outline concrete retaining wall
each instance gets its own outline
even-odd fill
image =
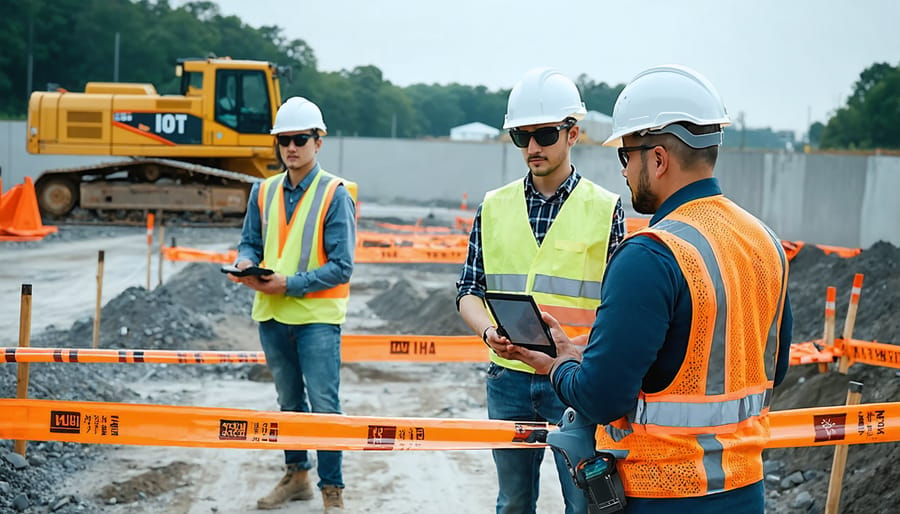
[[[726,195],[763,220],[784,239],[805,241],[810,243],[867,248],[881,239],[900,247],[900,203],[896,198],[900,192],[900,158],[884,156],[856,156],[739,151],[722,151],[716,172]],[[470,208],[476,206],[485,192],[523,175],[525,169],[520,151],[509,143],[432,141],[371,138],[327,137],[320,153],[320,161],[325,169],[358,182],[360,201],[378,203],[411,203],[456,206],[467,193]],[[37,177],[45,169],[77,166],[114,159],[107,157],[35,156],[25,152],[25,122],[0,122],[0,157],[5,189],[22,182],[25,176]],[[621,195],[630,214],[630,195],[613,149],[596,146],[579,145],[573,149],[573,161],[584,176]]]

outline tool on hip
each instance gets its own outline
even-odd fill
[[[623,511],[626,504],[623,484],[617,471],[615,456],[608,452],[596,452],[594,434],[597,426],[585,417],[570,407],[564,413],[558,429],[547,434],[547,442],[555,452],[560,453],[564,458],[570,473],[577,486],[583,490],[588,499],[589,514],[610,514]]]

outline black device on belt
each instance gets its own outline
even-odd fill
[[[588,499],[589,514],[610,514],[623,511],[626,503],[623,485],[615,464],[616,460],[614,455],[604,452],[598,452],[595,456],[581,460],[575,468],[575,482],[585,493]]]

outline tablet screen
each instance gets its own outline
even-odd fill
[[[497,323],[505,330],[510,341],[516,345],[536,347],[552,347],[553,345],[546,332],[546,328],[535,303],[530,295],[514,295],[494,293],[487,293],[486,298]]]

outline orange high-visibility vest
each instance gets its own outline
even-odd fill
[[[628,497],[671,498],[702,496],[738,488],[763,480],[761,453],[769,434],[768,415],[775,372],[782,314],[787,286],[788,262],[777,236],[761,222],[722,195],[697,199],[682,205],[651,228],[642,230],[629,237],[654,237],[671,250],[686,279],[691,295],[693,317],[686,356],[671,385],[656,393],[640,392],[634,409],[625,416],[596,430],[597,448],[619,456],[618,466]]]
[[[291,220],[287,221],[283,204],[284,194],[283,187],[284,173],[270,177],[260,185],[258,200],[264,245],[264,261],[261,265],[288,276],[292,276],[298,272],[309,271],[319,268],[327,262],[324,246],[324,227],[325,217],[336,189],[343,180],[320,169],[294,210]],[[349,293],[349,282],[325,290],[307,293],[301,297],[256,293],[252,311],[252,318],[257,321],[275,319],[280,322],[293,325],[316,323],[339,324],[345,322]]]

